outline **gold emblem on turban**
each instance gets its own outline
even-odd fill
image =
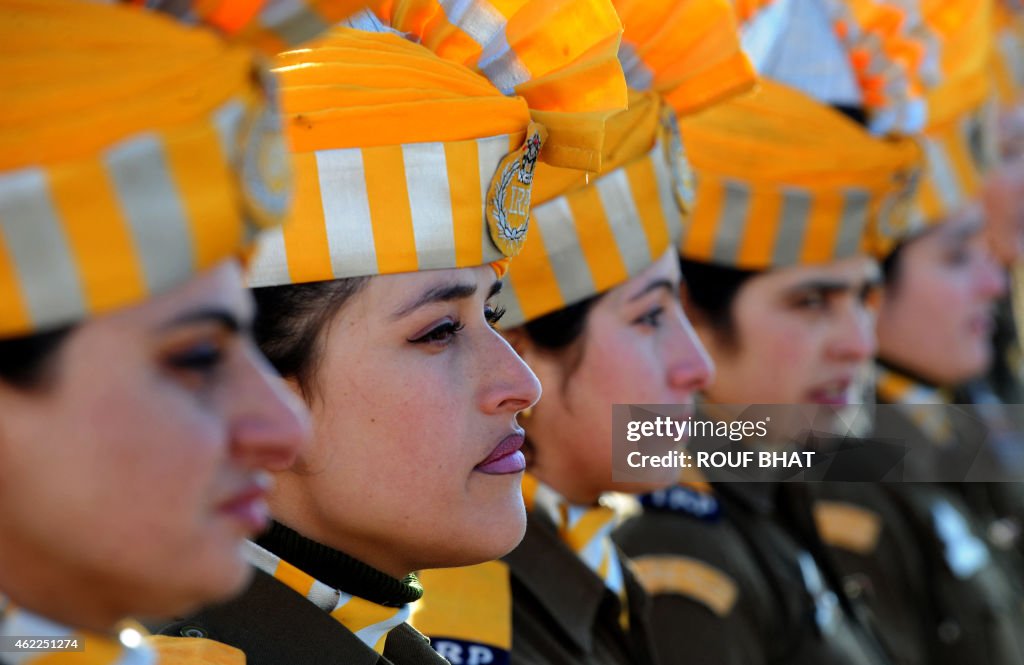
[[[507,155],[500,163],[488,191],[485,213],[492,240],[505,257],[516,256],[521,250],[525,240],[529,224],[531,195],[534,169],[545,138],[545,132],[539,125],[531,124],[527,131],[527,138],[519,149]]]

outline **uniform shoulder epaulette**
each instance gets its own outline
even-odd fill
[[[146,641],[158,655],[157,662],[163,665],[245,665],[246,657],[242,651],[226,644],[211,639],[184,637],[172,637],[160,635],[147,637]]]
[[[649,555],[632,558],[629,566],[645,590],[652,596],[668,594],[676,594],[694,600],[703,605],[720,617],[726,617],[735,605],[738,595],[738,585],[728,574],[705,562],[694,558],[675,555]]]
[[[882,530],[882,517],[877,513],[869,509],[849,503],[843,502],[819,500],[814,503],[814,519],[821,538],[826,545],[861,555],[869,555],[876,550]]]
[[[666,511],[692,517],[706,521],[718,521],[721,516],[721,506],[710,485],[702,482],[693,482],[680,484],[645,495],[640,500],[642,506],[646,509],[656,511]]]
[[[421,571],[419,578],[424,590],[423,598],[415,603],[409,623],[415,628],[428,637],[433,648],[453,665],[505,665],[509,664],[512,635],[512,605],[510,571],[507,564],[500,560],[467,567]]]

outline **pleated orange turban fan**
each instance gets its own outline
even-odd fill
[[[914,214],[902,231],[903,236],[912,235],[932,225],[945,221],[978,195],[985,175],[997,162],[996,93],[992,71],[994,40],[993,3],[989,0],[926,0],[918,4],[925,22],[937,37],[941,56],[938,81],[927,92],[928,122],[922,136],[927,162]]]
[[[502,324],[512,327],[606,291],[636,275],[678,243],[692,199],[692,177],[676,121],[676,113],[690,113],[752,88],[756,81],[753,70],[740,49],[733,10],[726,0],[615,0],[625,30],[619,54],[630,88],[630,108],[608,120],[601,171],[597,178],[573,170],[542,165],[537,168],[531,235],[510,273],[501,303],[508,309]]]
[[[297,195],[294,213],[281,232],[267,234],[253,263],[249,282],[255,287],[392,273],[493,264],[500,273],[523,243],[528,225],[531,188],[538,159],[574,167],[597,167],[601,154],[604,118],[625,106],[625,84],[620,67],[606,53],[617,46],[622,26],[605,0],[523,0],[493,4],[485,0],[470,4],[478,14],[448,14],[438,3],[390,2],[377,18],[361,14],[349,23],[363,28],[339,27],[302,48],[280,54],[276,70],[282,82],[287,131],[295,158]]]
[[[290,199],[290,176],[277,116],[249,50],[226,45],[215,35],[135,8],[60,0],[11,0],[0,5],[0,212],[0,337],[40,332],[138,302],[179,285],[201,271],[247,250],[254,224],[269,225],[281,220]]]
[[[876,135],[919,132],[924,125],[926,114],[924,90],[936,74],[937,62],[933,35],[912,3],[877,0],[788,0],[784,2],[744,2],[744,42],[760,74],[805,92],[823,103],[862,108],[867,112],[869,129]]]

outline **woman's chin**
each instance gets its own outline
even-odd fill
[[[439,568],[469,566],[501,558],[519,546],[526,532],[526,514],[521,495],[517,495],[506,502],[484,509],[479,507],[472,526],[459,531],[459,535],[450,538],[440,552],[420,568]]]

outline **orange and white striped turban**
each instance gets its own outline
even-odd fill
[[[693,194],[690,169],[676,123],[676,112],[701,108],[751,88],[756,81],[752,68],[740,49],[733,10],[726,0],[615,0],[625,28],[620,55],[631,91],[629,109],[608,120],[601,174],[595,179],[577,171],[540,165],[537,169],[531,235],[509,276],[501,300],[507,311],[503,323],[510,328],[606,291],[628,280],[677,244]]]
[[[531,187],[538,158],[575,166],[599,163],[604,117],[625,106],[625,79],[602,63],[604,44],[617,45],[622,26],[606,0],[552,0],[503,3],[520,9],[506,16],[487,0],[472,4],[483,14],[452,16],[440,12],[421,25],[403,17],[426,3],[411,0],[386,7],[397,27],[385,26],[371,16],[357,16],[350,24],[380,31],[339,27],[302,48],[281,54],[277,60],[288,134],[295,160],[297,193],[293,215],[282,230],[264,235],[250,274],[250,284],[255,287],[488,264],[503,272],[506,258],[519,252],[528,226]],[[478,50],[477,56],[442,58],[431,50],[458,43]],[[541,152],[549,120],[552,126],[550,139]],[[468,30],[476,36],[471,41],[460,37]],[[496,65],[490,54],[509,66]],[[571,127],[576,116],[581,127]]]
[[[281,220],[290,198],[290,176],[279,123],[249,50],[226,45],[216,35],[129,7],[56,0],[11,0],[0,4],[0,212],[0,338],[40,332],[141,301],[179,285],[205,269],[246,251],[255,224],[268,225]]]
[[[794,89],[764,79],[757,93],[730,101],[680,122],[696,177],[696,203],[681,244],[681,255],[692,260],[751,270],[828,262],[866,252],[883,254],[891,244],[891,229],[905,224],[921,163],[921,152],[913,140],[906,138],[876,139],[843,114]]]

